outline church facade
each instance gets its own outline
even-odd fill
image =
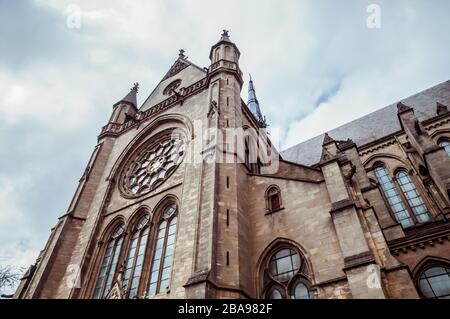
[[[210,50],[210,67],[202,68],[189,61],[181,50],[178,59],[142,105],[137,104],[137,85],[121,100],[115,104],[109,121],[101,130],[97,143],[66,214],[60,217],[39,257],[23,277],[14,298],[288,298],[450,298],[450,87],[450,80],[282,152],[273,148],[253,85],[250,81],[248,104],[241,99],[243,79],[239,64],[240,52],[225,30],[220,39]]]

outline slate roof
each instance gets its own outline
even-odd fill
[[[358,146],[363,145],[375,140],[396,132],[400,130],[401,128],[397,115],[397,102],[379,110],[336,128],[328,132],[331,137],[336,140],[345,140],[350,137]],[[419,121],[423,121],[431,118],[437,115],[437,107],[436,103],[439,102],[450,107],[450,80],[449,80],[402,100],[407,105],[412,107]],[[305,165],[313,165],[319,163],[322,150],[322,142],[324,138],[324,133],[311,139],[296,145],[281,152],[281,155],[285,160]]]

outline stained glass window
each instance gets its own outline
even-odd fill
[[[426,298],[440,299],[450,299],[450,267],[446,266],[437,266],[426,269],[421,275],[419,281],[419,288],[422,293]]]
[[[149,231],[148,223],[150,218],[149,214],[144,214],[138,221],[134,232],[132,236],[131,241],[129,248],[125,265],[125,270],[123,280],[123,286],[126,290],[128,298],[134,298],[136,295],[141,276],[143,264],[148,237]]]
[[[407,200],[409,205],[411,208],[416,218],[419,223],[428,221],[431,219],[428,210],[421,197],[415,185],[406,171],[402,170],[396,173],[396,177],[401,189]]]
[[[383,192],[392,210],[397,221],[402,224],[403,227],[409,227],[414,225],[414,223],[408,212],[404,203],[400,196],[396,186],[395,186],[385,167],[381,166],[377,166],[375,169],[375,173],[380,184]]]
[[[177,207],[174,203],[164,209],[158,229],[151,269],[149,285],[147,293],[148,296],[152,296],[166,291],[169,287],[174,251],[177,226]]]
[[[123,223],[115,228],[108,242],[101,265],[100,271],[98,277],[94,291],[94,298],[105,298],[111,288],[111,285],[117,269],[117,265],[120,252],[122,245],[124,229],[125,229]]]

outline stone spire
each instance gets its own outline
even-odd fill
[[[259,103],[256,96],[254,85],[250,74],[250,79],[248,89],[248,104],[247,102],[248,107],[254,116],[257,120],[261,127],[266,127],[267,125],[265,119],[262,115],[260,108]]]
[[[397,104],[397,106],[398,114],[411,110],[411,107],[407,105],[401,101]]]
[[[335,142],[333,138],[330,137],[328,133],[325,133],[323,141],[322,146],[324,146],[333,142]]]
[[[129,104],[137,108],[137,93],[139,88],[139,84],[138,83],[134,83],[133,87],[131,88],[129,93],[122,99],[113,105],[115,106],[119,104]]]

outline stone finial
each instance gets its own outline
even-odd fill
[[[402,102],[399,102],[397,105],[398,113],[403,113],[403,112],[411,110],[411,107],[407,105]]]
[[[224,29],[222,34],[220,35],[223,37],[229,38],[229,30]]]
[[[324,139],[322,145],[323,146],[328,144],[334,142],[334,139],[329,136],[328,133],[325,133]]]
[[[437,115],[440,115],[445,113],[448,112],[448,107],[446,105],[442,104],[439,102],[436,103],[437,107]]]
[[[179,52],[179,57],[181,58],[185,58],[185,50],[184,49],[180,49]]]
[[[114,106],[118,105],[122,103],[127,103],[132,105],[135,107],[137,107],[137,95],[139,87],[139,83],[137,82],[135,83],[134,83],[132,88],[131,88],[129,93],[122,99],[116,103],[115,102]]]

